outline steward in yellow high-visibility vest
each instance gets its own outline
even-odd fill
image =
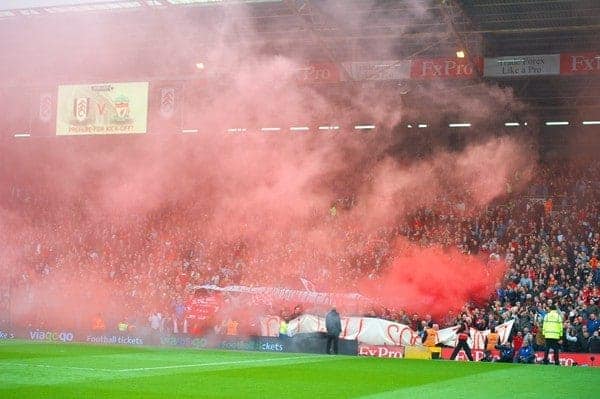
[[[285,319],[281,319],[279,330],[279,338],[288,337],[288,324]]]
[[[122,321],[118,323],[118,331],[122,333],[126,333],[128,331],[128,327],[129,327],[128,323],[124,321]]]
[[[543,334],[546,339],[560,339],[563,334],[563,321],[562,317],[558,312],[555,305],[552,305],[550,311],[544,316],[543,323]]]
[[[550,306],[550,311],[544,316],[542,330],[544,336],[546,341],[544,360],[544,364],[549,364],[549,352],[551,348],[553,351],[554,361],[555,365],[560,365],[559,352],[559,341],[563,334],[563,319],[562,315],[558,313],[556,306],[554,304]]]

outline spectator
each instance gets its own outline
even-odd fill
[[[529,345],[523,345],[519,350],[515,358],[515,362],[518,363],[523,363],[530,364],[535,363],[535,354],[533,350],[533,347]]]
[[[534,339],[532,333],[530,332],[528,327],[524,327],[523,330],[523,342],[522,346],[531,346],[533,349],[534,345]]]
[[[513,336],[512,343],[513,349],[515,353],[518,353],[522,346],[524,341],[523,334],[521,331],[517,331],[517,333]]]
[[[597,329],[589,339],[588,344],[589,349],[589,353],[593,353],[595,354],[600,353],[600,337],[599,335],[600,333]]]
[[[597,319],[597,314],[595,313],[589,313],[589,318],[587,322],[587,331],[591,334],[592,334],[600,329],[600,320]]]
[[[514,361],[515,353],[513,348],[512,345],[506,344],[502,345],[500,345],[497,347],[499,351],[499,357],[498,362],[508,363],[512,363]]]
[[[491,330],[489,334],[486,336],[484,345],[485,349],[486,350],[490,352],[497,348],[500,342],[500,337],[496,330]]]
[[[163,331],[163,324],[164,320],[161,313],[156,311],[152,313],[148,316],[148,321],[150,325],[151,338],[151,342],[155,344],[160,344],[160,336]]]
[[[584,331],[578,338],[578,340],[580,344],[578,352],[587,353],[591,352],[590,351],[590,338],[591,338],[588,332]]]
[[[576,331],[570,326],[566,329],[565,333],[564,350],[567,352],[578,352],[580,347],[576,333]]]

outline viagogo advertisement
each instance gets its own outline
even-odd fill
[[[56,135],[94,135],[146,133],[147,129],[148,95],[148,82],[130,82],[126,83],[107,83],[83,85],[61,85],[58,89]]]

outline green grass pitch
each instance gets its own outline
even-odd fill
[[[303,398],[366,398],[370,399],[391,398],[545,398],[597,398],[600,382],[600,369],[596,368],[454,362],[439,360],[431,361],[388,359],[284,353],[270,353],[140,347],[99,346],[82,344],[52,344],[17,341],[0,341],[0,398],[116,398],[276,398],[280,399]]]

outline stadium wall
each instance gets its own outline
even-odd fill
[[[32,329],[20,332],[0,330],[0,341],[19,339],[41,342],[72,343],[86,343],[102,345],[118,345],[135,346],[148,345],[197,349],[216,349],[292,353],[324,353],[326,339],[323,333],[298,334],[288,338],[252,336],[248,337],[236,336],[199,336],[164,334],[165,335],[106,334],[97,335],[91,334],[84,334],[65,330]],[[344,355],[404,359],[407,347],[401,346],[371,345],[359,345],[358,341],[341,339],[339,346],[339,353]],[[562,352],[558,355],[561,366],[577,366],[600,367],[600,359],[596,358],[595,354]],[[453,348],[441,348],[441,359],[450,359]],[[472,350],[474,359],[478,361],[484,358],[483,350]],[[544,352],[536,352],[536,362],[542,362]],[[460,361],[467,360],[462,350],[455,360]],[[499,358],[497,351],[491,352],[495,359]],[[553,364],[553,356],[551,352],[550,360]]]

